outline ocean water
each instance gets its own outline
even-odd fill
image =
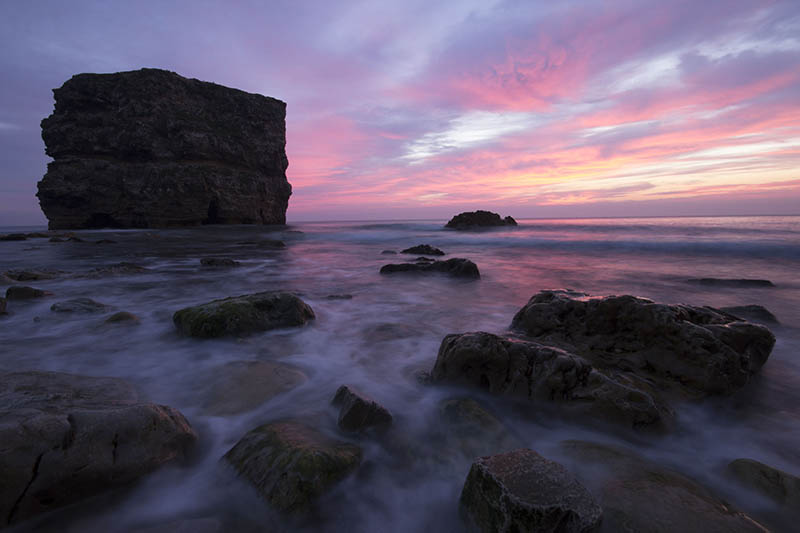
[[[26,284],[51,291],[55,296],[32,302],[9,302],[9,316],[0,319],[0,370],[49,370],[129,379],[152,401],[175,407],[185,414],[201,438],[189,466],[163,469],[129,489],[19,526],[21,531],[127,531],[193,518],[214,518],[234,529],[258,531],[263,527],[292,530],[361,531],[459,531],[458,497],[473,457],[451,453],[445,462],[436,457],[437,410],[443,398],[471,395],[495,413],[522,444],[558,461],[560,442],[568,438],[622,444],[659,463],[694,477],[734,505],[773,514],[772,505],[730,482],[722,467],[732,459],[746,456],[800,475],[800,217],[710,217],[547,220],[519,220],[520,227],[470,232],[443,230],[443,221],[301,223],[278,229],[253,226],[210,226],[186,229],[78,231],[87,242],[51,243],[44,239],[0,243],[0,269],[55,269],[75,274],[127,260],[150,269],[146,273],[88,279],[69,276]],[[417,374],[432,369],[440,342],[446,334],[479,330],[500,333],[506,331],[515,312],[538,290],[567,287],[594,295],[633,294],[662,302],[714,306],[762,304],[778,317],[775,349],[759,376],[734,396],[676,406],[679,427],[668,436],[631,435],[610,427],[581,425],[545,408],[521,410],[500,399],[465,390],[420,385]],[[336,431],[336,411],[329,403],[339,385],[353,384],[393,411],[397,434],[414,449],[412,460],[398,458],[395,448],[363,440],[364,462],[358,474],[342,483],[320,503],[324,524],[292,524],[272,514],[253,492],[218,461],[249,429],[266,422],[289,418],[313,419],[321,431],[347,439]],[[275,289],[296,291],[318,315],[308,327],[263,333],[241,339],[201,340],[179,337],[171,320],[176,310],[213,299]],[[229,361],[274,360],[302,369],[308,381],[246,413],[211,417],[203,409],[216,369]],[[482,278],[474,282],[439,276],[379,275],[381,265],[415,257],[380,253],[426,243],[443,249],[449,257],[468,257],[478,265]],[[101,326],[104,315],[63,316],[48,309],[54,301],[85,296],[141,317],[141,325],[109,329]],[[711,287],[687,282],[693,278],[755,278],[772,280],[774,288]],[[227,257],[243,263],[236,269],[210,269],[199,266],[200,257]],[[267,239],[283,239],[286,249],[276,249],[264,244]],[[100,238],[118,241],[114,244],[94,244]],[[0,228],[4,234],[21,228]]]

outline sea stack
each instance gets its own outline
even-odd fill
[[[145,228],[210,224],[284,224],[291,187],[286,178],[285,127],[286,104],[279,100],[181,76],[158,68],[108,74],[78,74],[53,91],[56,105],[53,114],[40,123],[47,154],[53,158],[43,179],[38,184],[38,199],[51,229],[115,227]]]

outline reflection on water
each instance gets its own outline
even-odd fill
[[[179,408],[199,431],[202,444],[191,468],[162,470],[129,491],[61,513],[73,531],[118,530],[168,523],[179,518],[218,517],[242,530],[277,521],[248,489],[217,467],[217,460],[247,431],[258,424],[287,417],[312,419],[322,430],[335,435],[335,411],[328,405],[339,384],[353,384],[375,397],[395,414],[398,446],[365,443],[365,466],[325,501],[331,530],[386,531],[449,530],[458,529],[457,499],[472,458],[450,452],[444,461],[436,438],[439,402],[464,391],[421,386],[415,376],[432,368],[441,339],[448,333],[481,330],[501,333],[528,298],[543,288],[568,287],[595,295],[631,293],[661,301],[717,306],[763,304],[779,317],[776,348],[759,378],[735,397],[679,407],[679,429],[672,437],[636,437],[580,427],[551,414],[520,413],[494,398],[481,398],[512,430],[518,442],[557,458],[557,442],[568,438],[612,442],[623,439],[649,457],[704,481],[735,502],[744,497],[724,479],[719,466],[736,457],[751,457],[792,472],[800,472],[800,358],[800,217],[737,218],[522,220],[520,227],[469,233],[442,230],[443,221],[386,223],[309,223],[278,229],[236,226],[172,230],[77,232],[86,242],[50,243],[43,239],[0,243],[0,269],[58,269],[68,273],[56,279],[25,283],[54,292],[49,299],[9,304],[10,315],[0,322],[0,370],[34,369],[123,377],[136,383],[151,400]],[[265,333],[243,339],[199,340],[178,337],[170,319],[176,309],[217,298],[274,289],[297,291],[314,309],[318,319],[308,328]],[[203,409],[215,370],[229,361],[279,360],[303,371],[308,380],[247,413],[212,417]],[[468,257],[479,265],[480,281],[458,281],[440,277],[379,276],[379,266],[405,258],[380,253],[425,243],[440,247],[451,257]],[[85,296],[139,316],[140,326],[103,326],[104,316],[53,313],[48,308],[54,301]],[[776,288],[722,288],[691,285],[685,280],[700,277],[770,279]],[[149,268],[146,273],[93,278],[72,275],[126,260]],[[242,263],[234,269],[201,268],[200,257],[228,257]],[[286,241],[286,249],[275,248],[274,239]],[[24,527],[51,528],[46,521]],[[117,243],[95,244],[101,237]]]

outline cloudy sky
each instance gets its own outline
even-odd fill
[[[45,223],[34,194],[47,163],[38,123],[53,110],[52,89],[79,72],[108,72],[154,67],[286,100],[288,175],[294,189],[287,215],[289,220],[444,218],[464,209],[487,208],[517,217],[721,214],[800,214],[800,1],[712,0],[558,1],[302,1],[80,1],[4,0],[0,10],[0,225]]]

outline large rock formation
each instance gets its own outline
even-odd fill
[[[216,223],[246,223],[283,224],[291,188],[284,175],[288,164],[285,152],[285,102],[181,76],[157,68],[111,74],[79,74],[54,91],[55,109],[52,115],[42,121],[42,134],[48,155],[54,158],[38,188],[38,198],[51,228],[134,227],[159,227]]]

